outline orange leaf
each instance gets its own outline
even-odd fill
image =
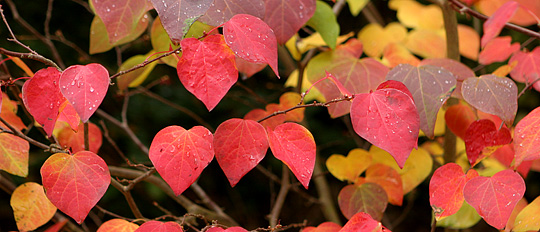
[[[29,145],[28,141],[14,135],[6,133],[0,133],[0,169],[12,174],[24,177],[28,176],[28,167]]]
[[[34,230],[48,222],[54,215],[56,211],[56,207],[52,204],[46,196],[43,187],[39,184],[32,182],[28,182],[16,188],[11,197],[10,203],[13,210],[15,219],[17,226],[20,231],[29,231]]]
[[[103,223],[98,229],[97,232],[132,232],[136,230],[136,229],[140,227],[138,225],[128,221],[121,219],[113,219]]]

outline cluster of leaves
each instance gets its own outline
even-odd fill
[[[327,221],[316,227],[306,227],[304,231],[389,231],[380,222],[389,203],[398,206],[403,205],[403,197],[432,175],[429,184],[429,198],[435,219],[441,227],[470,228],[482,218],[494,228],[520,231],[540,229],[534,215],[538,210],[540,199],[521,204],[526,188],[524,178],[540,157],[538,127],[540,109],[536,108],[515,124],[519,98],[517,81],[540,91],[540,49],[526,50],[517,42],[511,45],[511,36],[497,37],[509,20],[524,26],[539,22],[540,8],[531,7],[534,1],[464,1],[490,16],[485,23],[483,36],[467,25],[455,25],[462,56],[483,65],[509,60],[492,74],[479,75],[462,63],[445,57],[451,44],[446,42],[445,33],[451,33],[443,21],[443,9],[451,4],[461,11],[472,10],[459,1],[443,1],[442,5],[424,5],[412,0],[390,0],[387,7],[396,11],[399,22],[393,22],[384,27],[376,23],[367,24],[354,39],[352,34],[341,36],[335,13],[328,2],[311,0],[286,1],[276,0],[132,0],[116,1],[90,0],[90,7],[95,14],[90,30],[90,54],[101,53],[139,38],[146,30],[151,19],[150,10],[158,11],[150,29],[151,51],[127,59],[112,77],[102,64],[73,65],[63,70],[54,67],[42,68],[34,74],[20,59],[13,59],[30,77],[23,84],[21,96],[24,107],[49,138],[61,147],[49,147],[53,154],[41,165],[42,186],[31,181],[20,186],[12,193],[11,202],[19,230],[33,230],[48,222],[58,209],[81,225],[112,183],[111,171],[99,153],[102,137],[101,129],[89,121],[105,99],[112,80],[116,81],[120,95],[142,84],[160,61],[175,68],[181,84],[212,112],[238,80],[239,71],[250,77],[268,65],[279,79],[278,45],[284,45],[300,67],[288,77],[286,85],[301,88],[301,93],[288,92],[281,95],[278,103],[267,104],[265,109],[254,109],[241,118],[231,118],[221,123],[214,132],[202,125],[187,129],[174,124],[162,129],[154,136],[147,153],[153,167],[136,180],[141,181],[157,171],[175,195],[179,196],[196,181],[214,157],[233,187],[266,156],[268,150],[290,170],[307,190],[314,172],[317,148],[312,133],[303,125],[305,107],[326,106],[331,117],[350,117],[353,131],[371,145],[369,151],[353,148],[346,157],[335,153],[326,160],[326,167],[333,176],[348,183],[337,195],[338,206],[348,222],[343,226]],[[30,142],[37,143],[20,131],[27,128],[17,114],[17,105],[4,94],[2,100],[0,144],[5,152],[0,155],[0,169],[17,176],[27,177]],[[146,231],[150,230],[183,231],[179,223],[147,220],[141,225],[117,217],[102,224],[98,231]],[[446,143],[444,133],[458,135],[458,155],[453,163],[440,159],[442,144]],[[368,1],[347,0],[351,13],[357,15]],[[206,231],[247,231],[240,227],[223,228],[208,224]],[[317,32],[301,39],[298,33],[306,25]],[[478,168],[494,161],[501,165],[490,169]],[[425,136],[428,141],[419,145],[419,136]],[[434,162],[439,167],[432,171]],[[340,0],[334,7],[346,2]]]

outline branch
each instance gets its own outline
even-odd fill
[[[113,178],[111,178],[111,185],[121,192],[124,196],[132,212],[137,219],[142,219],[144,218],[142,214],[136,204],[131,194],[130,190],[127,189],[126,186],[123,185]]]
[[[282,172],[281,187],[273,207],[271,211],[270,217],[270,227],[272,228],[276,227],[279,223],[278,219],[287,194],[290,188],[289,172],[288,168],[284,163],[282,166]]]
[[[19,137],[40,148],[46,151],[49,151],[53,153],[69,153],[59,147],[61,146],[57,144],[53,144],[50,146],[47,145],[37,141],[27,136],[15,128],[10,124],[2,118],[0,116],[0,122],[1,122],[6,125],[9,129],[10,130],[0,127],[1,132],[4,133],[9,133]]]
[[[474,10],[468,7],[462,3],[457,0],[448,0],[448,2],[452,4],[454,6],[455,10],[462,14],[466,13],[476,18],[486,21],[489,17]],[[540,40],[540,33],[536,32],[520,26],[510,23],[506,23],[504,27],[521,33],[533,38]]]
[[[128,125],[120,121],[108,114],[104,111],[100,109],[96,110],[96,114],[110,122],[124,130],[124,131],[139,148],[142,151],[146,154],[149,152],[148,147],[145,146],[135,134],[129,127]]]
[[[147,65],[160,59],[168,56],[174,54],[179,54],[180,50],[181,52],[181,47],[179,47],[171,51],[161,55],[153,59],[144,61],[144,62],[137,65],[131,68],[126,70],[120,71],[109,78],[111,78],[112,79],[125,74],[133,71],[137,69],[145,67]]]

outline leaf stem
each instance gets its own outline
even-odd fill
[[[89,133],[89,122],[85,122],[87,123],[84,123],[84,146],[86,151],[89,151],[90,150]]]

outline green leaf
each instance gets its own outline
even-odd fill
[[[351,14],[356,17],[360,12],[367,4],[370,0],[347,0]]]
[[[336,45],[337,38],[340,32],[340,28],[332,9],[328,4],[322,1],[317,1],[316,10],[314,14],[306,24],[312,27],[321,34],[322,37],[326,44],[333,49],[335,49]]]

